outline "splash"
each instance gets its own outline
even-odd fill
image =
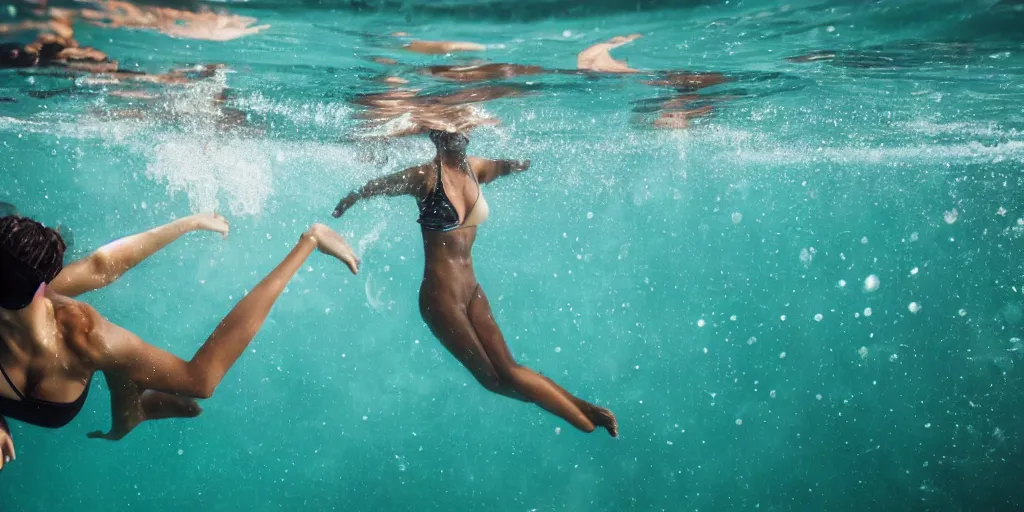
[[[273,191],[271,160],[257,141],[239,140],[211,141],[203,144],[191,136],[173,136],[165,139],[153,148],[146,171],[147,177],[166,184],[169,193],[183,192],[188,195],[191,208],[196,211],[227,210],[234,216],[260,214]]]

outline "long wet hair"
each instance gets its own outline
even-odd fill
[[[453,132],[431,129],[429,132],[429,137],[436,147],[439,153],[451,153],[464,154],[469,144],[469,137],[459,132]]]
[[[57,231],[29,218],[12,215],[0,218],[0,298],[0,308],[11,310],[20,310],[30,305],[40,284],[52,282],[63,268],[64,255],[68,247]]]

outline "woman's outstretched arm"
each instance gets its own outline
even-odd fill
[[[116,374],[146,389],[198,398],[210,397],[225,375],[242,354],[261,328],[275,302],[291,279],[313,251],[317,249],[345,263],[354,274],[358,271],[358,260],[342,237],[325,226],[317,224],[301,236],[299,241],[281,263],[241,300],[219,324],[189,362],[148,344],[132,333],[106,320],[86,305],[81,305],[85,313],[81,320],[93,324],[82,327],[82,331],[90,333],[79,339],[72,339],[71,343],[84,359],[92,362],[97,370]]]
[[[88,256],[65,267],[49,287],[60,295],[72,297],[108,286],[123,276],[126,272],[188,232],[202,230],[220,233],[226,237],[229,231],[229,224],[223,217],[215,213],[204,213],[190,216],[152,229],[148,231],[119,239],[102,247]]]
[[[423,183],[423,172],[421,167],[412,167],[396,173],[369,181],[364,186],[341,199],[333,213],[334,218],[340,217],[360,200],[380,196],[418,195]]]

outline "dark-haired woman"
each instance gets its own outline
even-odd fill
[[[418,202],[425,250],[425,270],[419,298],[421,315],[435,336],[472,374],[480,384],[490,391],[526,402],[531,402],[564,419],[580,430],[588,433],[602,426],[614,437],[618,434],[617,422],[611,411],[577,398],[549,379],[515,361],[493,316],[488,300],[475,276],[472,259],[472,249],[478,226],[488,218],[489,210],[480,186],[499,177],[527,170],[530,162],[491,160],[467,156],[468,137],[460,133],[430,130],[430,137],[438,152],[433,161],[370,182],[341,200],[333,213],[339,218],[359,200],[377,196],[413,196]]]
[[[91,437],[118,439],[139,422],[139,407],[146,390],[161,393],[152,399],[154,407],[176,408],[172,402],[183,397],[207,399],[258,332],[280,293],[314,249],[345,262],[354,274],[359,264],[348,244],[328,227],[317,224],[304,233],[286,258],[232,309],[189,362],[148,344],[134,334],[106,320],[90,306],[58,293],[61,289],[81,293],[103,283],[85,266],[79,266],[80,276],[62,276],[65,243],[57,232],[27,217],[11,216],[0,218],[0,328],[0,369],[4,380],[0,384],[0,449],[5,463],[14,458],[14,445],[4,417],[43,427],[60,428],[72,421],[82,408],[94,373],[102,370],[111,385],[114,428],[109,434],[94,433]],[[188,412],[188,401],[176,404]]]

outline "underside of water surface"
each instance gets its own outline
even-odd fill
[[[281,297],[260,334],[196,419],[148,422],[117,444],[85,438],[110,424],[106,384],[95,378],[87,407],[71,425],[55,432],[11,422],[18,458],[0,473],[0,511],[186,510],[649,511],[716,510],[1019,510],[1024,508],[1024,344],[1024,4],[1018,1],[660,1],[451,0],[263,1],[168,4],[181,9],[222,8],[270,27],[226,42],[175,37],[153,30],[74,23],[78,44],[101,50],[123,70],[154,75],[197,64],[186,84],[119,82],[97,74],[49,68],[0,69],[0,202],[74,235],[69,262],[117,238],[197,212],[218,211],[231,220],[230,237],[191,233],[106,289],[81,297],[106,317],[178,356],[190,357],[230,308],[283,257],[311,222],[325,222],[348,239],[364,263],[357,277],[325,256],[311,258]],[[367,181],[434,158],[427,136],[393,136],[411,116],[368,123],[367,99],[397,91],[433,99],[477,95],[459,105],[487,122],[470,133],[472,156],[532,161],[530,170],[483,186],[491,211],[474,247],[475,271],[515,359],[618,415],[621,437],[581,433],[538,407],[488,393],[440,344],[421,319],[418,295],[425,262],[415,201],[407,197],[365,200],[337,221],[329,215],[340,198]],[[577,54],[593,44],[632,33],[643,36],[611,52],[638,73],[577,72]],[[531,66],[543,71],[461,81],[429,70],[491,63]],[[410,40],[479,42],[483,50],[425,55],[402,48]],[[33,19],[34,5],[16,3],[0,13],[0,24]],[[33,35],[0,35],[1,40],[28,43]]]

